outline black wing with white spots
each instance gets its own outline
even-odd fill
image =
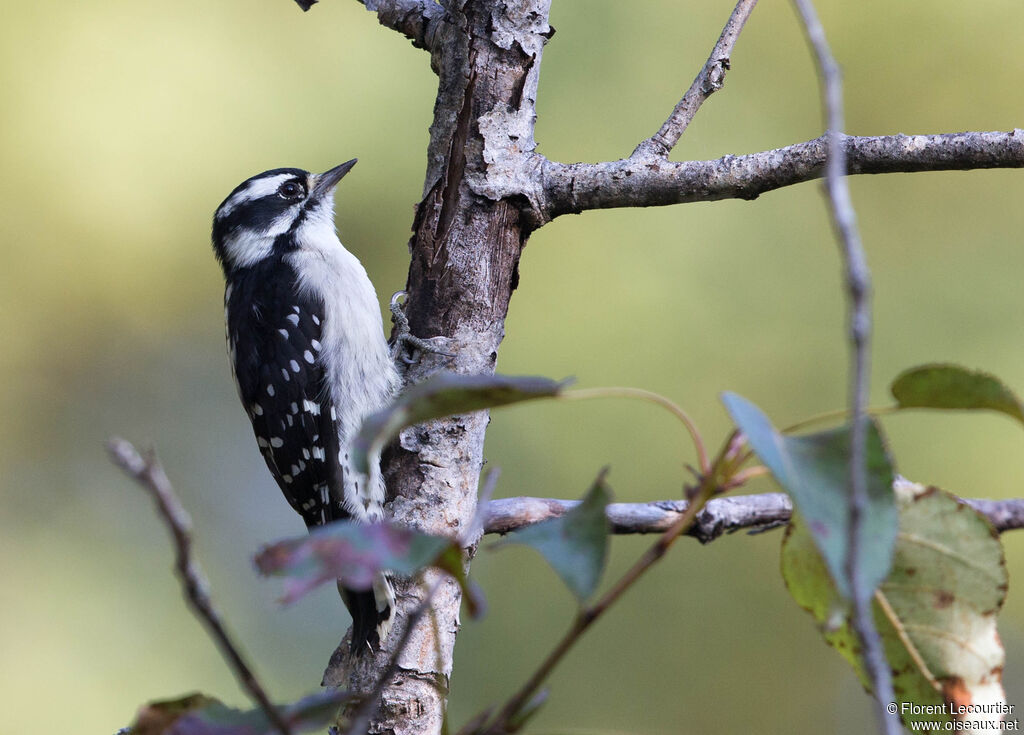
[[[243,404],[251,420],[260,451],[288,501],[311,528],[348,515],[331,497],[342,487],[338,434],[321,356],[323,305],[310,298],[300,296],[292,269],[280,263],[272,271],[257,267],[231,282],[227,296],[227,332],[236,380]]]

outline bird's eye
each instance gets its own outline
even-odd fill
[[[303,195],[303,189],[299,184],[293,181],[282,183],[278,190],[278,194],[284,198],[289,199],[294,199]]]

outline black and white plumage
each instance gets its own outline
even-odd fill
[[[361,263],[341,245],[334,228],[334,187],[355,163],[354,159],[319,175],[292,168],[275,169],[256,175],[235,188],[215,212],[212,241],[226,278],[225,302],[228,348],[240,397],[253,426],[260,451],[286,498],[310,528],[341,519],[381,520],[386,491],[378,470],[371,478],[353,471],[348,460],[348,446],[364,417],[386,405],[401,383],[386,340],[376,293]],[[382,577],[371,592],[341,591],[353,619],[352,651],[375,648],[390,626],[395,602],[390,584]]]

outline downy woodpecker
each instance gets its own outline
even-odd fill
[[[226,278],[225,303],[227,341],[234,378],[262,455],[288,502],[311,528],[337,520],[377,521],[382,518],[386,491],[378,471],[373,480],[354,471],[349,460],[349,445],[365,416],[385,406],[400,386],[400,378],[384,335],[379,300],[363,266],[339,241],[334,226],[334,190],[339,181],[356,163],[355,158],[319,175],[292,168],[273,169],[254,176],[236,187],[215,212],[212,233],[213,248]],[[388,631],[394,612],[394,594],[388,579],[381,577],[372,591],[340,590],[353,619],[352,652],[375,649]]]

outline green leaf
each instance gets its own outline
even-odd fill
[[[448,570],[459,569],[458,580],[465,584],[465,576],[461,570],[461,550],[452,539],[432,536],[386,522],[368,524],[351,521],[339,521],[312,530],[308,535],[278,542],[263,548],[255,558],[257,568],[265,575],[286,577],[283,602],[292,603],[323,583],[340,580],[346,587],[357,590],[370,590],[378,573],[386,571],[409,576],[425,566],[439,566]]]
[[[225,706],[217,700],[200,694],[193,694],[179,699],[151,702],[141,709],[130,731],[132,735],[275,735],[279,732],[261,709],[239,710]],[[309,696],[295,703],[278,706],[279,713],[294,734],[321,730],[332,722],[339,708],[350,697],[345,691],[327,690]]]
[[[611,494],[604,481],[603,471],[580,503],[563,516],[543,521],[514,532],[496,545],[524,544],[540,552],[581,603],[591,596],[599,583],[606,561],[610,527],[604,510],[611,500]]]
[[[787,437],[777,432],[768,419],[756,406],[736,394],[725,393],[722,400],[753,450],[791,497],[796,508],[805,520],[834,580],[845,599],[851,599],[851,587],[846,570],[849,541],[850,514],[849,503],[849,463],[850,429],[846,427],[801,437]],[[859,565],[865,589],[873,590],[888,574],[897,528],[897,514],[892,492],[893,470],[877,425],[869,419],[866,446],[868,508],[862,521]]]
[[[996,631],[996,618],[1006,594],[1007,578],[1001,543],[986,519],[961,501],[938,489],[916,485],[901,479],[896,482],[900,527],[891,572],[874,596],[875,619],[892,672],[903,722],[946,722],[942,712],[956,714],[956,719],[997,720],[997,714],[965,712],[966,705],[1006,702],[1000,679],[1005,656]],[[866,688],[871,689],[847,612],[804,523],[795,516],[782,545],[782,572],[791,596],[823,625],[824,638],[852,665]],[[913,705],[937,709],[914,711]]]
[[[972,410],[985,409],[1001,412],[1024,424],[1024,405],[1011,389],[994,376],[978,371],[973,371],[953,364],[933,364],[912,368],[899,375],[893,382],[890,389],[900,408],[924,408]]]
[[[357,470],[369,474],[370,457],[378,456],[383,447],[404,428],[432,419],[502,406],[529,400],[557,396],[570,381],[554,381],[546,378],[529,376],[519,377],[496,375],[463,375],[441,372],[414,386],[400,395],[390,406],[366,418],[351,447],[352,460]]]

